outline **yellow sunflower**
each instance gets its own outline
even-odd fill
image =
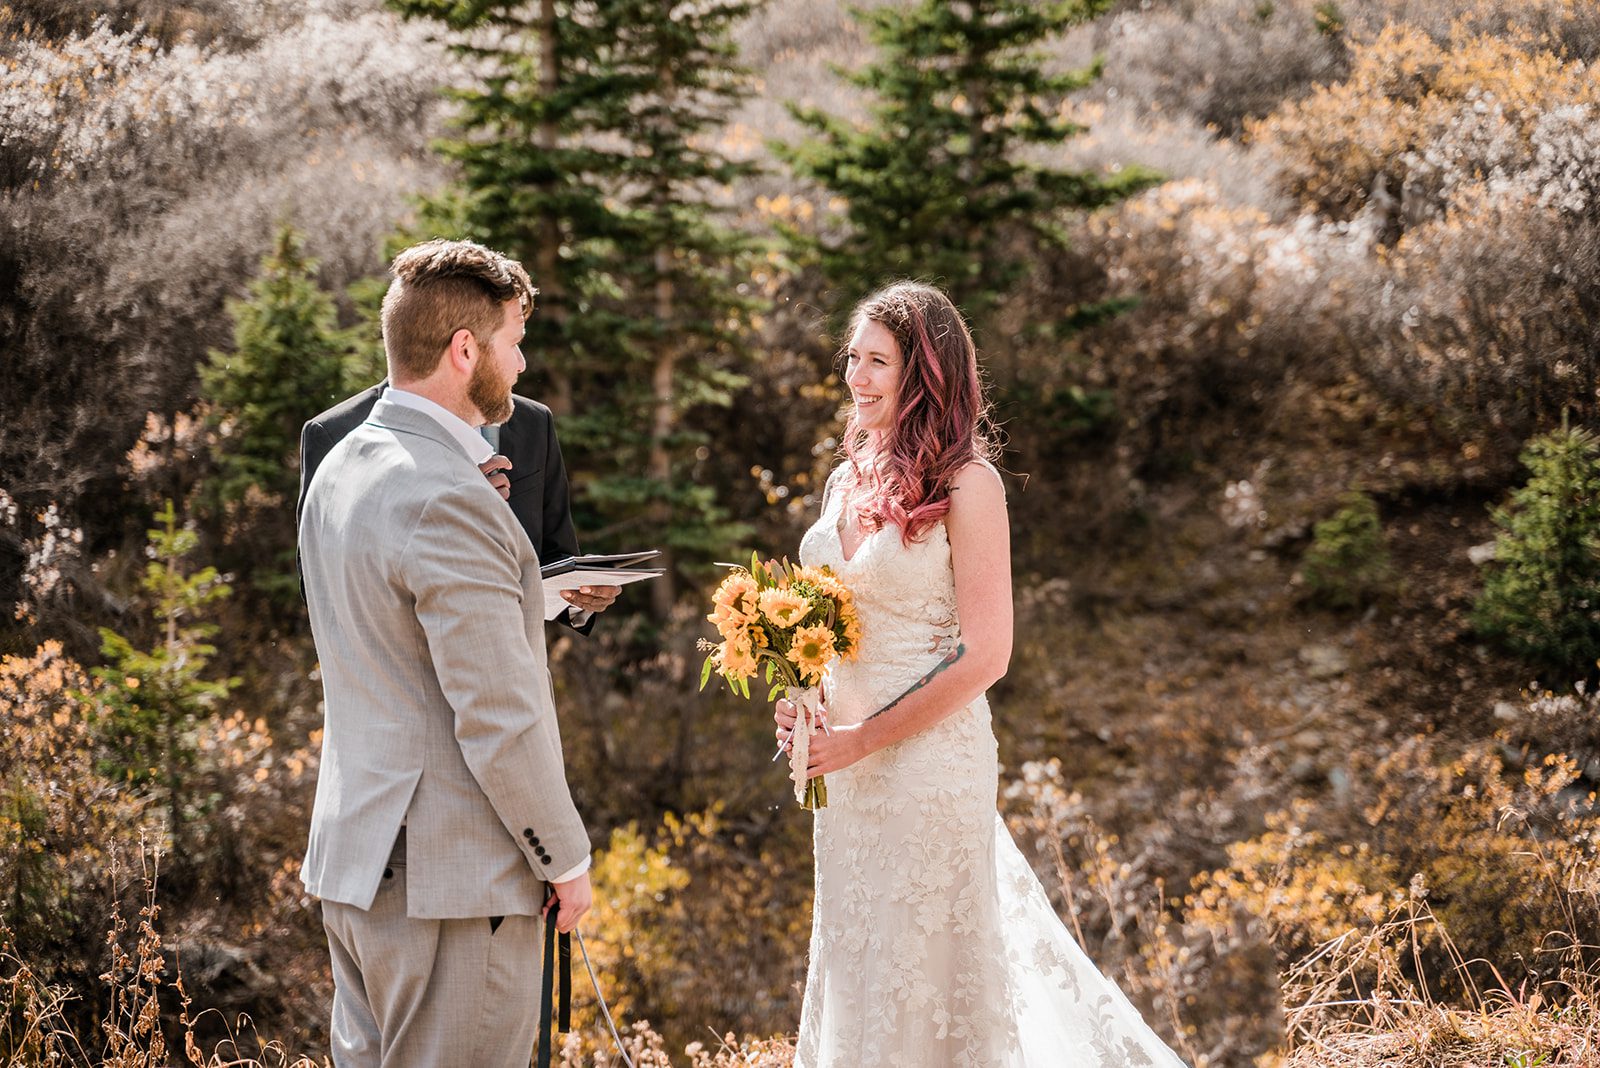
[[[827,627],[817,625],[797,630],[787,656],[797,667],[803,680],[809,683],[817,682],[828,663],[837,657],[833,632]]]
[[[749,574],[740,572],[730,575],[718,588],[713,598],[714,611],[705,618],[715,625],[724,638],[737,631],[757,622],[757,587],[755,581]]]
[[[812,607],[808,598],[789,589],[778,588],[762,591],[758,598],[759,607],[763,615],[779,628],[785,629],[798,625],[810,612]]]
[[[862,632],[858,616],[853,611],[842,616],[845,637],[848,644],[848,651],[844,654],[847,659],[855,659],[859,654]]]
[[[842,607],[853,599],[848,588],[828,571],[819,570],[811,582],[821,592],[837,601]]]
[[[730,636],[718,647],[718,661],[722,674],[730,678],[748,679],[754,676],[757,670],[758,662],[748,632],[741,631]]]
[[[801,566],[795,568],[793,572],[793,581],[807,583],[820,589],[827,576],[825,568],[818,568]]]

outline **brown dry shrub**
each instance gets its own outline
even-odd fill
[[[1515,457],[1526,437],[1557,422],[1565,409],[1582,421],[1594,418],[1600,367],[1600,218],[1570,214],[1543,202],[1539,190],[1527,181],[1462,189],[1445,215],[1406,233],[1374,277],[1384,288],[1348,311],[1351,335],[1363,338],[1358,363],[1363,375],[1387,397],[1431,407],[1438,425],[1477,444],[1492,459]],[[1600,145],[1600,122],[1595,123],[1595,142]]]
[[[1240,170],[1243,186],[1269,179],[1300,208],[1285,210],[1268,196],[1241,197],[1224,182],[1176,180],[1086,222],[1075,254],[1104,269],[1103,279],[1052,278],[1055,301],[1127,298],[1136,304],[1124,315],[1089,328],[1054,364],[1077,376],[1087,394],[1110,393],[1115,449],[1091,451],[1114,460],[1112,488],[1180,472],[1255,434],[1311,442],[1402,426],[1419,447],[1466,456],[1462,478],[1512,470],[1522,441],[1570,409],[1584,421],[1594,416],[1600,365],[1600,85],[1549,29],[1489,37],[1508,8],[1484,3],[1461,5],[1455,34],[1398,24],[1353,35],[1350,76],[1250,124],[1252,166]],[[1052,413],[1031,399],[1018,425],[1048,424]],[[1336,394],[1340,403],[1308,412],[1306,400]]]
[[[1082,794],[1066,787],[1061,760],[1024,763],[1020,777],[1005,787],[1010,827],[1024,853],[1046,870],[1045,884],[1058,913],[1094,964],[1139,1006],[1146,1020],[1191,1064],[1198,1068],[1247,1062],[1275,1045],[1280,1035],[1274,967],[1262,938],[1252,928],[1187,925],[1165,883],[1153,873],[1153,836],[1138,848],[1099,826]]]
[[[62,655],[60,644],[47,642],[30,657],[9,656],[0,661],[0,809],[0,877],[7,925],[14,943],[45,979],[88,974],[99,937],[84,932],[86,922],[98,922],[110,898],[109,859],[117,845],[137,842],[143,817],[139,801],[97,772],[96,711],[91,680],[80,666]]]
[[[86,1035],[94,999],[82,999],[104,969],[104,916],[118,907],[122,890],[115,884],[115,859],[136,854],[142,837],[157,842],[165,831],[158,805],[104,774],[97,685],[53,643],[46,643],[31,657],[6,657],[0,664],[0,877],[9,950],[37,993],[57,988],[80,995],[55,1001],[56,1027]],[[299,889],[293,857],[303,849],[305,818],[316,766],[315,739],[306,747],[276,746],[265,723],[236,710],[205,725],[195,739],[200,764],[190,785],[211,799],[202,846],[206,852],[203,904],[169,893],[169,903],[185,920],[170,950],[211,964],[196,971],[202,1001],[218,1009],[281,1009],[313,994],[325,970],[323,942],[314,906]],[[226,1033],[221,1015],[202,1020],[196,1032],[209,1041]],[[238,988],[245,975],[262,981],[253,989]],[[223,970],[215,963],[236,958],[239,967]]]
[[[109,907],[109,924],[100,938],[102,956],[97,978],[98,992],[86,982],[72,984],[47,980],[0,923],[0,1054],[11,1068],[159,1068],[173,1063],[180,1047],[185,1062],[198,1068],[318,1068],[310,1058],[291,1054],[280,1042],[263,1041],[247,1017],[227,1017],[212,1009],[195,1011],[181,969],[172,962],[160,921],[163,906],[158,902],[157,883],[163,855],[143,839],[137,845],[142,874],[135,885],[126,885],[125,870],[115,857],[104,869],[117,903]],[[204,1025],[221,1038],[213,1042],[203,1037],[198,1029]],[[93,1023],[85,1017],[93,1011],[101,1014]],[[253,1056],[242,1052],[248,1045],[257,1051]]]
[[[1349,362],[1344,339],[1335,328],[1340,308],[1370,268],[1370,236],[1362,228],[1300,216],[1281,223],[1256,209],[1232,205],[1214,183],[1187,180],[1165,184],[1089,221],[1083,240],[1105,266],[1108,296],[1133,299],[1134,308],[1085,334],[1080,343],[1092,362],[1091,380],[1113,391],[1121,421],[1118,439],[1141,455],[1181,469],[1224,434],[1237,435],[1272,414],[1283,388],[1298,378],[1326,379]]]
[[[1584,63],[1565,59],[1525,38],[1482,35],[1444,44],[1415,28],[1394,24],[1358,50],[1349,78],[1247,125],[1247,135],[1278,158],[1283,189],[1322,217],[1350,221],[1366,208],[1381,213],[1384,236],[1442,214],[1458,186],[1494,174],[1510,174],[1534,165],[1537,157],[1536,135],[1542,118],[1559,109],[1600,104],[1600,87]]]
[[[1444,947],[1458,968],[1466,965],[1447,931],[1418,888],[1382,923],[1366,932],[1353,930],[1325,944],[1292,968],[1284,978],[1284,999],[1287,1012],[1287,1055],[1277,1062],[1282,1068],[1318,1068],[1330,1064],[1359,1068],[1406,1068],[1423,1063],[1433,1068],[1480,1068],[1484,1066],[1587,1065],[1600,1047],[1600,976],[1571,951],[1558,977],[1540,985],[1498,986],[1469,994],[1464,1007],[1440,1002],[1429,993],[1429,982],[1417,982],[1417,947],[1424,941]]]
[[[768,1039],[740,1038],[730,1032],[714,1038],[714,1045],[698,1039],[684,1046],[688,1068],[791,1068],[795,1052],[791,1039],[780,1036]],[[635,1068],[671,1068],[686,1062],[670,1057],[668,1041],[645,1021],[640,1021],[620,1031],[622,1046]],[[608,1033],[598,1032],[592,1047],[588,1036],[573,1034],[563,1048],[559,1064],[564,1068],[621,1068],[626,1063],[617,1053],[616,1044]]]
[[[714,811],[681,819],[669,814],[648,834],[632,824],[615,830],[594,863],[596,907],[585,926],[587,951],[617,1024],[657,1021],[661,1038],[677,1049],[706,1034],[707,1027],[747,1033],[799,1016],[798,986],[803,975],[805,938],[809,929],[811,878],[808,866],[787,864],[787,858],[803,852],[804,845],[782,825],[760,835],[731,824]],[[598,1053],[607,1043],[580,956],[576,958],[575,977],[580,995],[575,1005],[575,1051]]]
[[[1450,944],[1431,931],[1419,931],[1404,969],[1407,978],[1436,997],[1460,999],[1482,988],[1540,981],[1556,971],[1553,961],[1570,950],[1573,940],[1600,928],[1600,810],[1571,789],[1578,776],[1570,761],[1556,756],[1518,770],[1508,769],[1494,743],[1477,743],[1455,752],[1433,736],[1409,738],[1386,756],[1355,755],[1349,779],[1368,788],[1324,804],[1298,803],[1271,821],[1267,833],[1229,848],[1230,864],[1196,880],[1190,920],[1201,925],[1227,927],[1240,906],[1260,918],[1286,969],[1292,969],[1329,942],[1374,931],[1412,899],[1425,899],[1451,934]],[[1380,978],[1374,970],[1353,977],[1369,986]]]
[[[1247,119],[1271,113],[1283,100],[1297,98],[1316,84],[1341,76],[1346,66],[1345,46],[1338,34],[1316,32],[1318,0],[1226,0],[1201,4],[1166,5],[1150,11],[1148,4],[1113,17],[1106,27],[1106,75],[1093,91],[1135,100],[1159,114],[1189,114],[1227,135],[1235,134]]]
[[[1092,32],[1106,59],[1106,74],[1091,93],[1113,95],[1157,115],[1189,115],[1231,137],[1245,124],[1350,73],[1352,50],[1369,44],[1392,25],[1401,24],[1442,44],[1463,35],[1515,36],[1572,60],[1592,62],[1600,50],[1600,7],[1579,0],[1309,0],[1215,0],[1205,3],[1123,5],[1126,9],[1097,25]]]

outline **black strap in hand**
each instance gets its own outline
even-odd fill
[[[558,933],[556,925],[560,902],[556,899],[545,917],[540,1021],[538,1035],[537,1068],[550,1068],[553,1049],[552,1022],[561,1033],[570,1032],[571,980],[571,937],[569,933]],[[559,977],[559,1012],[555,1009],[557,981]],[[559,957],[559,976],[557,966]]]

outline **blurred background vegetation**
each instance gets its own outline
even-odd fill
[[[330,984],[319,916],[297,881],[320,744],[320,687],[292,564],[300,421],[383,374],[374,314],[389,254],[422,235],[472,236],[521,257],[543,291],[520,390],[556,410],[585,548],[666,547],[674,580],[627,594],[587,638],[549,632],[572,782],[601,850],[590,948],[642,1064],[787,1064],[809,929],[810,827],[770,765],[767,712],[693,685],[713,560],[794,552],[837,446],[839,318],[871,284],[907,274],[946,284],[971,315],[1007,444],[1019,638],[1010,674],[995,690],[1005,815],[1084,945],[1193,1065],[1591,1065],[1600,1054],[1600,705],[1600,410],[1600,8],[1590,0],[1127,0],[918,2],[585,0],[7,0],[0,4],[0,748],[0,1051],[15,1065],[322,1058]],[[583,997],[567,1064],[615,1064]]]

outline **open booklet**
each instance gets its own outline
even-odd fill
[[[541,566],[545,620],[554,620],[573,605],[561,596],[562,591],[573,590],[586,586],[618,586],[661,576],[665,569],[637,566],[660,556],[659,549],[639,552],[609,555],[583,555],[555,560]]]

